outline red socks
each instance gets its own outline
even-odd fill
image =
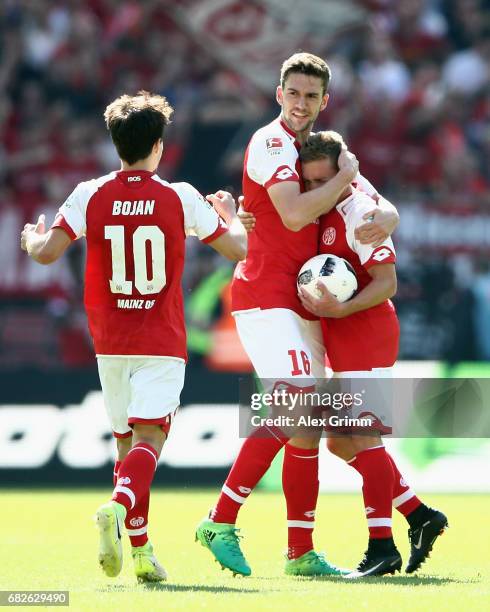
[[[137,504],[143,501],[145,497],[149,495],[150,486],[153,479],[157,464],[158,459],[156,451],[151,445],[143,443],[138,443],[131,449],[119,468],[118,473],[118,479],[111,499],[123,505],[129,513],[136,508]]]
[[[128,511],[125,521],[125,525],[132,547],[138,547],[143,546],[148,540],[147,529],[148,531],[148,518],[150,498],[150,490],[149,492],[140,499],[132,510]]]
[[[315,513],[319,490],[318,471],[318,461],[319,449],[303,449],[286,444],[285,451],[282,476],[283,488],[287,506],[288,542],[288,559],[294,559],[299,557],[313,549],[312,533],[313,535]]]
[[[226,480],[216,506],[211,513],[212,521],[219,523],[235,523],[239,510],[253,489],[268,469],[274,458],[287,441],[279,430],[265,427],[261,427],[251,436],[245,440]]]
[[[147,532],[148,526],[148,518],[150,494],[149,493],[139,501],[132,510],[128,511],[125,520],[125,526],[129,536],[132,547],[135,547],[143,546],[148,540]],[[115,463],[113,482],[115,488],[118,478],[118,472],[122,462],[117,460]]]
[[[116,460],[113,472],[113,486],[115,487],[117,483],[119,469],[122,463],[121,461],[117,460]]]
[[[395,477],[389,456],[383,445],[361,451],[352,459],[348,463],[358,471],[363,478],[363,496],[370,538],[375,539],[392,537],[392,502]]]
[[[392,503],[395,508],[406,517],[409,514],[421,505],[421,501],[410,488],[399,471],[392,457],[387,452],[387,455],[391,463],[394,474],[394,480],[393,499]]]

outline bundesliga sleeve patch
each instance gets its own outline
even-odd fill
[[[266,139],[266,150],[269,155],[278,155],[282,152],[283,148],[283,140],[279,137],[272,137]]]
[[[266,143],[267,150],[268,149],[281,148],[283,147],[283,143],[281,138],[277,137],[270,137],[272,138],[267,138]]]

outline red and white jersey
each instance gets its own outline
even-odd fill
[[[340,319],[321,318],[321,322],[325,345],[332,369],[336,372],[367,370],[390,367],[396,359],[398,349],[399,327],[394,307],[389,299],[381,304]],[[372,279],[368,271],[374,265],[396,262],[396,255],[392,240],[388,238],[378,248],[362,244],[355,238],[354,230],[365,222],[362,215],[373,210],[373,199],[365,193],[354,189],[352,195],[341,202],[330,212],[320,217],[320,235],[319,252],[337,255],[347,260],[355,270],[358,282],[358,290],[362,290]]]
[[[293,232],[285,227],[267,192],[268,187],[281,182],[290,181],[298,183],[302,192],[303,186],[298,152],[300,148],[294,134],[281,119],[277,119],[255,132],[248,146],[245,156],[243,178],[243,193],[245,197],[245,210],[253,213],[256,219],[255,229],[248,235],[248,252],[246,260],[237,264],[232,285],[232,311],[255,309],[285,308],[292,310],[304,318],[311,320],[317,318],[303,308],[297,296],[296,279],[299,269],[310,258],[317,254],[318,234],[318,222],[311,223],[298,232]]]
[[[341,202],[330,212],[320,217],[320,232],[319,253],[330,253],[346,259],[354,268],[358,282],[358,290],[363,289],[372,279],[367,270],[372,266],[378,264],[395,263],[396,259],[395,250],[391,238],[387,238],[380,246],[374,248],[370,245],[361,244],[355,237],[354,233],[356,228],[366,222],[363,218],[364,214],[373,210],[375,205],[371,197],[363,192],[353,189],[352,194]]]
[[[213,208],[189,183],[168,183],[153,173],[144,171],[119,171],[79,184],[60,208],[53,227],[62,228],[74,240],[85,235],[87,240],[87,258],[85,276],[85,304],[96,353],[106,355],[168,356],[185,360],[187,356],[181,278],[183,273],[186,235],[196,235],[202,242],[212,242],[228,229]]]

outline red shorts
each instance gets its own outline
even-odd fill
[[[333,372],[366,371],[376,368],[385,368],[393,366],[397,358],[399,346],[399,323],[392,302],[388,301],[377,306],[340,319],[326,318],[321,319],[322,332],[327,355]]]

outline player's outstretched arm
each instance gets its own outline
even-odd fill
[[[339,156],[339,172],[330,180],[321,186],[305,193],[300,193],[299,183],[291,181],[277,182],[270,186],[267,191],[285,226],[292,231],[298,231],[310,223],[314,222],[321,215],[329,211],[334,207],[342,193],[358,173],[358,162],[355,155],[344,149]]]
[[[237,214],[235,201],[229,192],[219,191],[214,194],[208,195],[207,198],[226,223],[228,227],[228,231],[213,241],[208,243],[212,248],[225,257],[234,261],[240,261],[246,258],[247,252],[247,233]]]
[[[37,262],[44,265],[50,264],[60,258],[70,244],[71,239],[64,230],[58,228],[54,228],[46,232],[45,225],[45,215],[40,215],[36,224],[26,224],[21,234],[21,248],[31,257]]]
[[[371,282],[352,299],[342,303],[334,297],[319,280],[317,287],[321,294],[321,298],[315,298],[302,287],[300,289],[300,299],[305,308],[319,317],[342,318],[373,307],[394,296],[397,289],[397,278],[394,264],[389,263],[371,266],[368,271],[372,278]]]

